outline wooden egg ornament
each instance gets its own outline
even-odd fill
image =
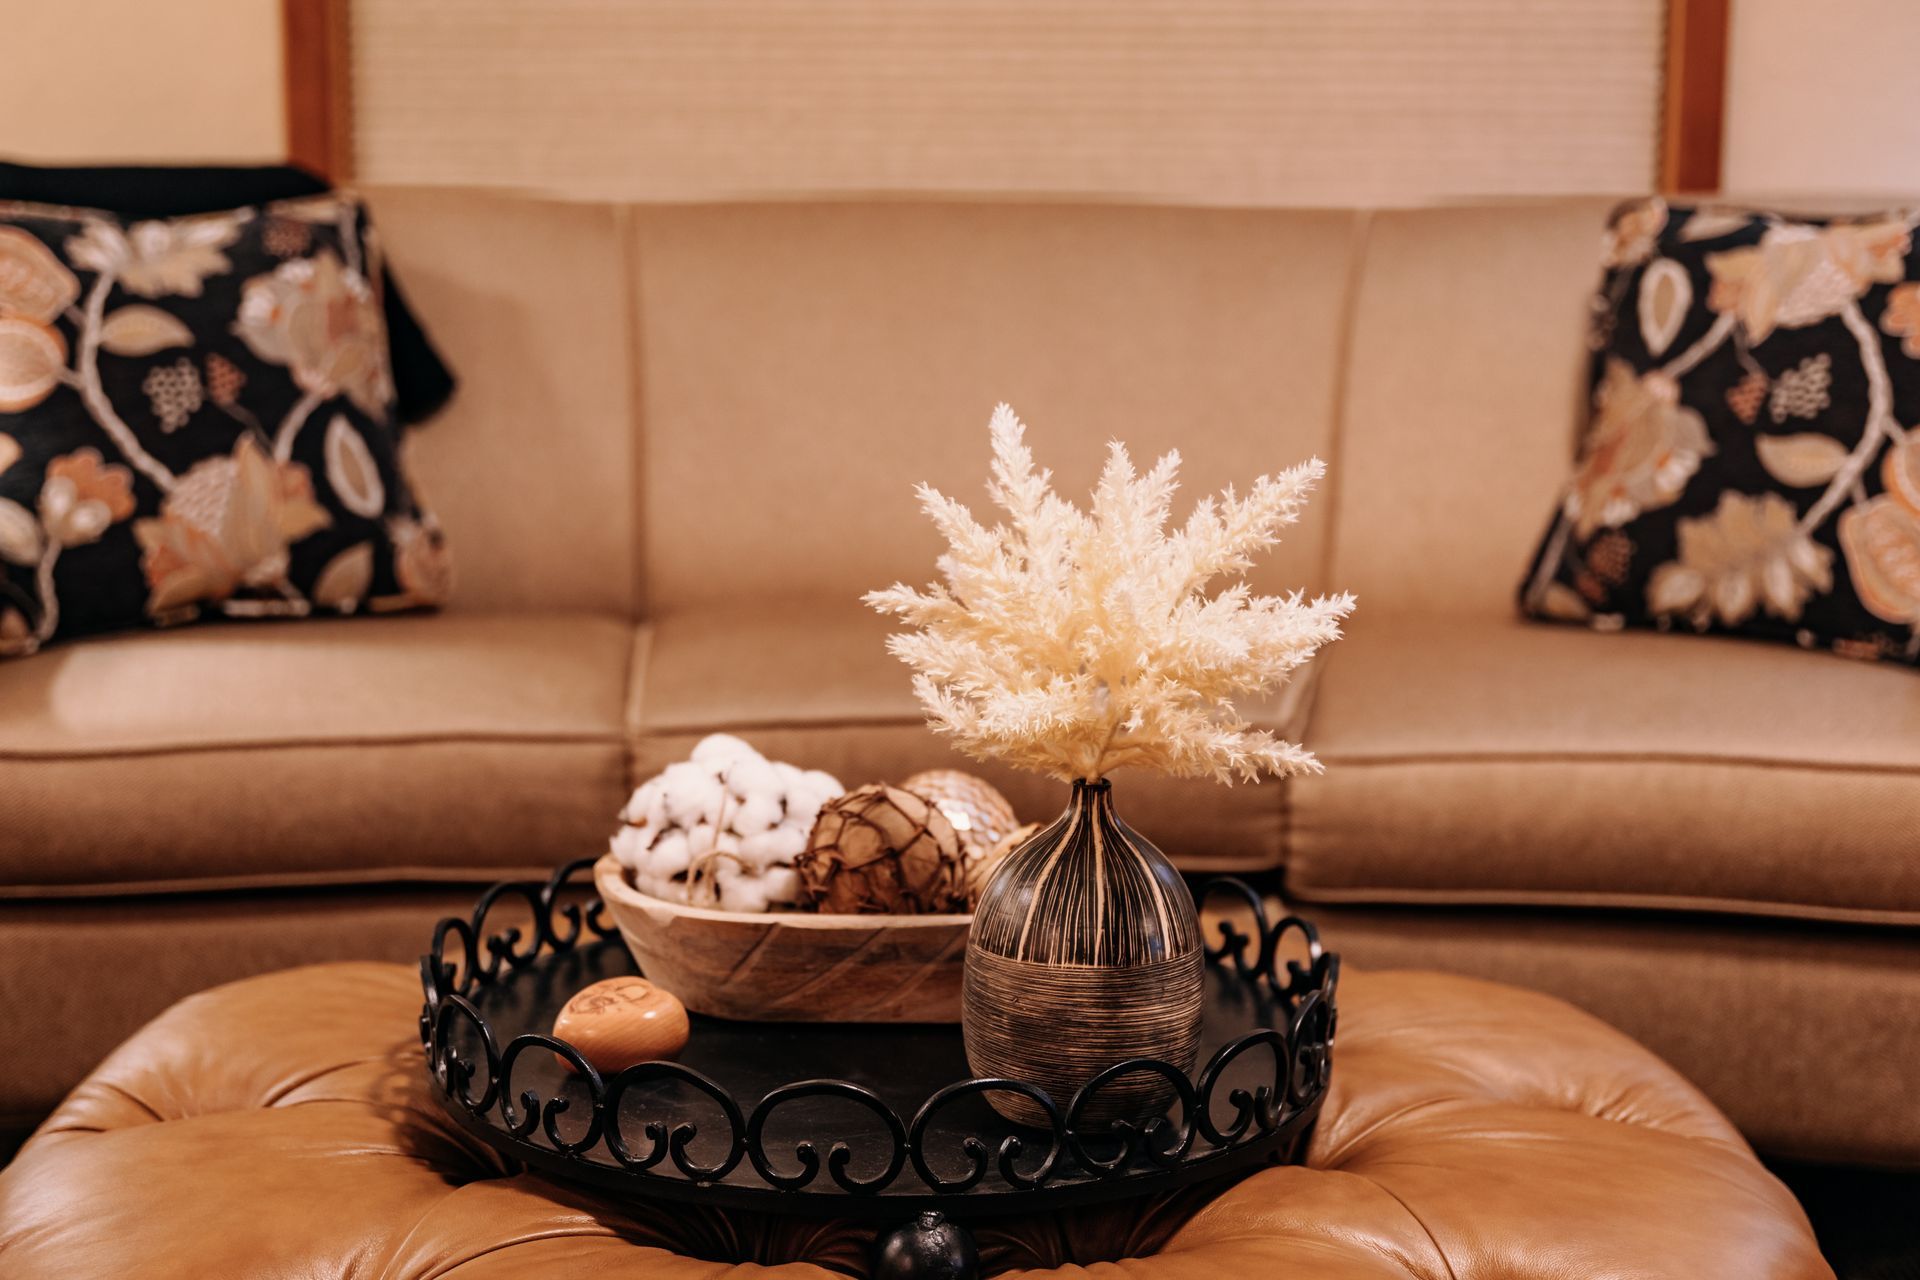
[[[642,977],[624,976],[593,983],[571,996],[553,1023],[552,1035],[573,1045],[604,1076],[643,1062],[676,1057],[690,1040],[690,1024],[685,1007],[674,994]]]
[[[934,769],[914,774],[900,784],[901,788],[925,799],[947,817],[970,861],[983,858],[1019,824],[1012,806],[998,790],[978,776],[952,769]]]

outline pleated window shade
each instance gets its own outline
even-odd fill
[[[1390,204],[1439,198],[1637,191],[1654,183],[1665,5],[1659,0],[624,0],[352,0],[354,168],[362,181],[512,187],[584,197],[649,200],[884,193],[1115,197],[1248,206]]]

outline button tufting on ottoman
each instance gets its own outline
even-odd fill
[[[11,1280],[78,1277],[521,1280],[550,1276],[707,1280],[742,1262],[775,1264],[783,1278],[863,1274],[872,1228],[614,1202],[509,1168],[446,1121],[429,1095],[414,1026],[420,1000],[417,974],[401,965],[317,965],[237,983],[184,1000],[129,1040],[77,1088],[0,1176],[0,1274]],[[1306,1166],[1265,1169],[1226,1190],[975,1227],[988,1268],[1061,1266],[1151,1252],[1126,1268],[1133,1280],[1269,1277],[1502,1280],[1613,1276],[1777,1280],[1830,1277],[1799,1206],[1704,1098],[1652,1055],[1602,1023],[1544,995],[1429,973],[1344,974],[1335,1078]]]

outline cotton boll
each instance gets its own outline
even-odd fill
[[[783,824],[758,835],[742,838],[739,843],[739,855],[743,861],[757,867],[769,867],[780,864],[790,864],[792,858],[805,849],[809,830]]]
[[[647,862],[651,855],[651,832],[636,826],[622,826],[610,840],[610,850],[625,868],[635,870]]]
[[[819,770],[803,771],[786,766],[791,772],[786,775],[786,823],[810,830],[822,806],[844,793],[844,789],[834,777]]]
[[[806,811],[809,824],[825,804],[845,793],[845,789],[837,779],[821,770],[806,771],[789,790],[789,807]]]
[[[682,760],[667,765],[651,780],[660,785],[665,793],[670,796],[692,785],[698,780],[710,781],[716,778],[718,770],[689,760]]]
[[[664,824],[666,798],[665,787],[660,778],[656,777],[634,791],[621,815],[623,821],[636,826],[657,828]]]
[[[704,857],[716,850],[716,830],[711,824],[703,822],[696,824],[687,830],[686,837],[689,856],[696,860]]]
[[[635,873],[635,886],[650,896],[669,901],[686,902],[688,898],[688,886],[685,879],[661,874],[654,870],[643,869]]]
[[[790,863],[806,846],[807,836],[822,805],[842,792],[838,782],[827,774],[765,759],[739,738],[718,733],[700,741],[689,760],[671,764],[633,793],[622,816],[629,825],[614,839],[614,850],[641,891],[670,900],[753,912],[796,903],[799,881]]]
[[[728,910],[750,912],[765,912],[773,904],[767,892],[766,877],[744,871],[728,863],[719,868],[715,877],[721,901]]]
[[[724,787],[713,772],[691,761],[670,765],[661,775],[665,793],[665,807],[663,818],[664,824],[689,826],[702,822],[712,823],[717,820],[725,794]]]
[[[667,792],[664,785],[655,785],[647,798],[642,810],[637,816],[640,822],[653,829],[663,828],[667,824],[668,802]]]
[[[737,758],[726,763],[720,771],[730,794],[736,799],[763,793],[778,793],[785,790],[785,783],[779,771],[772,764],[757,756]]]
[[[708,736],[697,743],[688,762],[705,767],[710,772],[718,773],[726,765],[740,759],[764,760],[754,748],[738,737],[722,733],[717,733]]]
[[[688,877],[673,877],[662,880],[650,880],[651,888],[642,885],[644,890],[670,901],[679,901],[694,905],[695,901],[693,895],[695,887]]]
[[[688,833],[683,830],[674,829],[661,832],[646,855],[648,866],[658,873],[673,876],[687,872],[691,867],[692,855]]]
[[[687,902],[687,875],[689,863],[684,832],[670,830],[656,834],[651,847],[641,854],[638,862],[631,865],[635,885],[649,895],[673,901]]]
[[[775,791],[761,791],[749,794],[738,800],[729,815],[729,825],[734,832],[743,837],[749,837],[765,832],[781,822],[786,812],[786,803],[782,793]]]
[[[798,873],[790,866],[769,867],[760,876],[764,897],[769,904],[790,905],[799,902],[800,884]]]

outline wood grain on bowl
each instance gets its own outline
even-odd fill
[[[617,859],[608,854],[595,865],[595,885],[645,977],[677,995],[690,1010],[711,1016],[759,1021],[959,1022],[963,974],[970,915],[835,915],[798,912],[738,913],[672,903],[643,893],[629,883]]]

